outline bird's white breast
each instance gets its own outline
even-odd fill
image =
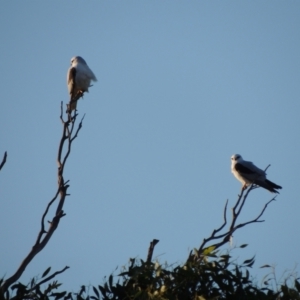
[[[231,169],[231,170],[233,174],[243,185],[245,184],[249,184],[250,182],[237,171],[236,172],[235,165],[236,164],[232,164]]]

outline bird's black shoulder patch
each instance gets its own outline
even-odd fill
[[[255,172],[246,167],[239,163],[238,163],[234,165],[236,166],[235,167],[236,171],[246,174],[254,174]]]

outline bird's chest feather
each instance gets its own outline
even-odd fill
[[[243,184],[248,183],[248,180],[244,177],[236,170],[235,166],[232,166],[231,170],[234,176]]]

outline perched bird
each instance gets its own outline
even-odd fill
[[[76,56],[71,59],[71,66],[68,71],[67,76],[67,83],[70,96],[70,102],[68,108],[69,111],[76,109],[77,101],[83,96],[84,92],[88,92],[88,89],[91,85],[91,81],[97,81],[96,77],[83,58],[79,56]]]
[[[231,170],[234,175],[238,180],[242,182],[243,186],[242,189],[246,188],[253,183],[266,189],[274,193],[280,193],[276,190],[282,188],[282,187],[266,179],[266,172],[262,170],[255,166],[252,162],[248,161],[244,161],[241,155],[236,154],[231,156]]]

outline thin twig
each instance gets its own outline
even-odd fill
[[[48,204],[42,217],[41,222],[41,229],[39,233],[36,241],[36,245],[39,244],[43,235],[44,234],[46,233],[45,228],[45,219],[51,206],[57,198],[59,194],[59,187],[58,189],[55,196],[53,198]]]
[[[5,151],[3,159],[0,165],[0,171],[6,162],[7,158],[7,151]]]
[[[38,283],[33,287],[28,290],[28,292],[31,292],[32,291],[44,283],[47,282],[52,279],[57,275],[62,273],[68,269],[69,269],[69,266],[67,266],[62,269],[62,270],[54,272],[53,274],[44,279]],[[12,298],[11,300],[13,300]]]
[[[46,246],[52,235],[58,226],[61,218],[65,216],[63,209],[65,199],[67,195],[67,190],[69,186],[65,183],[63,174],[65,165],[71,151],[71,144],[77,136],[82,126],[83,117],[79,124],[74,136],[72,136],[77,116],[76,110],[72,117],[70,111],[67,115],[67,121],[64,121],[63,116],[63,104],[61,101],[61,110],[60,119],[62,122],[63,130],[59,144],[57,157],[58,171],[57,175],[58,177],[58,188],[53,198],[48,203],[41,219],[41,226],[35,243],[30,251],[22,262],[17,270],[13,275],[3,282],[0,288],[0,293],[4,294],[8,289],[10,285],[11,285],[19,279],[32,259]],[[45,220],[51,207],[57,199],[59,196],[59,200],[57,204],[56,212],[49,224],[48,230],[45,229]],[[63,150],[66,142],[67,150],[63,156]],[[65,270],[53,274],[54,276]],[[4,158],[6,159],[6,154]],[[3,165],[5,162],[0,165]]]
[[[226,203],[224,209],[224,214],[223,212],[224,217],[224,221],[222,225],[217,229],[213,230],[213,231],[210,237],[206,239],[204,239],[198,250],[198,252],[200,252],[202,251],[204,247],[207,243],[208,242],[212,240],[219,239],[221,237],[226,236],[224,235],[225,234],[216,236],[216,234],[222,230],[225,226],[227,223],[227,219],[226,215],[227,210],[228,200],[226,200]]]

